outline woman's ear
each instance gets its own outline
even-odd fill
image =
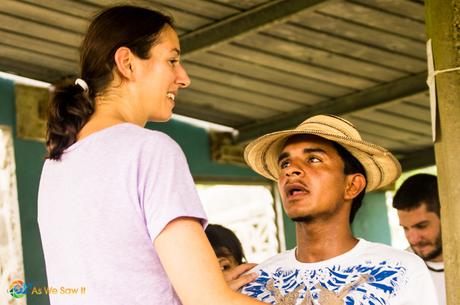
[[[119,73],[122,78],[131,79],[134,75],[133,70],[134,72],[134,58],[133,54],[129,48],[125,47],[121,47],[116,50],[114,57],[115,63],[115,64]]]
[[[347,185],[345,191],[345,200],[352,200],[359,195],[366,185],[366,180],[365,178],[362,174],[358,173],[354,173],[356,174],[351,174],[347,175]]]

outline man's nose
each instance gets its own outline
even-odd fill
[[[421,240],[421,234],[413,230],[410,230],[406,232],[406,237],[408,241],[411,245],[415,245],[419,243]]]
[[[304,174],[304,172],[302,168],[295,163],[292,163],[289,167],[286,172],[286,176],[290,177],[295,176],[303,176]]]

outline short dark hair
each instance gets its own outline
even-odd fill
[[[437,182],[437,177],[430,174],[417,174],[406,179],[396,193],[393,200],[393,207],[400,210],[410,211],[419,208],[422,204],[426,204],[427,210],[436,213],[440,218],[440,207]]]
[[[208,239],[217,257],[228,257],[229,255],[233,256],[238,264],[242,264],[245,258],[243,250],[241,243],[233,231],[223,226],[216,224],[209,224],[205,230]]]
[[[336,149],[339,155],[344,163],[344,174],[347,175],[352,174],[359,173],[363,175],[367,183],[367,178],[365,170],[363,165],[345,148],[336,142],[331,142]],[[362,202],[365,195],[365,188],[353,199],[350,212],[349,221],[350,225],[352,223],[355,217],[357,212],[362,205]]]

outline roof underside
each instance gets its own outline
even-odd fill
[[[264,133],[292,127],[312,115],[322,113],[339,114],[352,121],[361,131],[364,139],[381,145],[393,151],[402,160],[405,169],[434,163],[431,133],[429,99],[426,84],[426,58],[424,14],[423,1],[407,0],[352,0],[346,1],[296,0],[278,1],[256,0],[137,0],[128,3],[168,10],[175,18],[180,36],[184,65],[192,80],[192,85],[178,96],[175,113],[237,128],[240,132],[236,142],[242,144]],[[64,76],[78,76],[78,48],[91,17],[103,7],[115,3],[108,0],[71,1],[67,0],[3,0],[0,9],[0,70],[48,82],[52,82]]]

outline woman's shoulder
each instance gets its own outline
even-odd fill
[[[163,132],[142,127],[136,125],[131,123],[124,123],[112,127],[113,131],[116,135],[116,138],[122,140],[130,142],[137,142],[147,144],[152,143],[158,145],[160,141],[162,145],[171,145],[176,146],[177,144],[170,136]]]

